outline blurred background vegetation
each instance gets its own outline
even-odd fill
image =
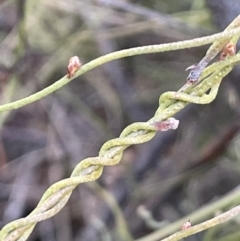
[[[40,241],[64,241],[131,240],[146,236],[159,228],[163,230],[177,220],[207,204],[216,202],[233,190],[237,190],[240,180],[240,134],[239,68],[237,68],[224,80],[217,98],[212,104],[204,106],[190,105],[176,116],[181,121],[178,130],[159,133],[150,143],[131,147],[126,150],[121,163],[117,166],[105,168],[103,175],[97,183],[85,184],[76,189],[66,207],[56,216],[37,225],[29,240]],[[57,92],[39,101],[17,110],[0,114],[1,133],[0,146],[0,226],[18,218],[25,216],[36,206],[44,191],[53,183],[70,175],[73,168],[83,158],[96,155],[104,141],[118,136],[123,128],[136,121],[146,121],[152,117],[158,105],[158,97],[167,90],[176,90],[184,84],[187,74],[184,70],[189,66],[199,61],[203,57],[208,46],[179,51],[139,56],[114,61],[97,68],[78,78]],[[0,0],[0,100],[2,104],[30,95],[53,83],[66,74],[67,61],[71,56],[78,55],[83,63],[113,51],[139,46],[164,43],[204,36],[224,29],[240,12],[240,2],[235,0],[39,0]],[[233,221],[185,239],[191,241],[236,241],[240,240],[239,226],[240,217]],[[214,210],[205,215],[205,219],[225,210]],[[146,211],[151,217],[145,217]]]

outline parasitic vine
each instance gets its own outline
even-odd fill
[[[98,156],[85,159],[78,164],[73,171],[71,176],[52,185],[44,194],[36,208],[26,217],[12,222],[3,227],[0,233],[0,241],[23,241],[28,238],[37,223],[53,216],[61,210],[70,197],[73,190],[81,183],[93,181],[101,176],[104,166],[117,165],[120,161],[124,150],[131,145],[143,143],[152,139],[155,135],[157,131],[164,131],[177,128],[178,121],[171,117],[173,116],[187,105],[191,103],[202,104],[207,104],[214,100],[217,94],[221,81],[240,61],[240,53],[229,51],[224,47],[229,43],[235,46],[240,34],[240,16],[238,16],[229,26],[224,32],[213,37],[203,38],[174,43],[152,46],[141,47],[130,50],[125,50],[103,56],[100,62],[96,60],[84,65],[80,69],[80,63],[77,62],[77,66],[70,66],[68,69],[68,75],[44,90],[24,99],[15,102],[0,106],[0,112],[17,108],[37,100],[51,93],[70,81],[74,76],[74,78],[101,64],[105,63],[114,59],[141,54],[181,49],[188,47],[197,46],[215,41],[207,52],[208,62],[202,67],[200,72],[195,68],[191,70],[190,75],[195,77],[189,86],[189,78],[185,85],[177,92],[167,92],[161,95],[159,101],[159,106],[154,116],[146,122],[133,123],[124,129],[118,138],[107,141],[101,148]],[[222,51],[222,60],[206,67],[213,56]]]

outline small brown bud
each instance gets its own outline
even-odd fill
[[[236,45],[232,43],[227,43],[229,44],[226,44],[222,51],[220,55],[220,60],[224,60],[227,56],[231,56],[235,54],[236,52]]]
[[[156,130],[161,131],[166,131],[170,129],[174,129],[173,130],[177,129],[179,124],[179,120],[177,120],[174,118],[170,118],[164,121],[155,122],[154,124],[154,128],[155,126]]]
[[[191,227],[191,223],[189,219],[188,221],[183,224],[181,228],[181,230],[185,230]]]
[[[67,76],[68,78],[72,78],[77,71],[79,70],[82,65],[82,64],[79,58],[77,57],[79,56],[74,56],[69,59],[69,63],[67,69]]]

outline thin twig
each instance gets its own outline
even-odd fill
[[[202,223],[191,227],[187,229],[180,231],[160,241],[177,241],[194,234],[215,226],[225,222],[231,219],[240,214],[240,205],[239,205],[220,215]]]
[[[183,223],[190,219],[192,223],[197,223],[202,221],[205,219],[207,219],[215,214],[217,210],[221,210],[227,206],[232,205],[237,202],[238,205],[239,203],[240,188],[238,186],[238,188],[227,195],[216,201],[207,205],[188,215],[176,221],[161,229],[159,229],[143,237],[136,240],[134,241],[153,241],[160,240],[167,236],[172,234],[179,230]]]

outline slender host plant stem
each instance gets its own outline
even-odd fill
[[[207,229],[214,226],[218,225],[227,221],[240,214],[240,205],[239,205],[220,215],[202,223],[191,227],[187,229],[180,231],[160,241],[177,241],[189,236]]]
[[[202,221],[212,216],[219,210],[221,210],[227,206],[232,205],[237,202],[238,203],[240,203],[239,199],[240,193],[240,188],[238,188],[224,197],[218,200],[203,207],[189,215],[186,216],[161,229],[155,231],[150,234],[136,240],[134,241],[153,241],[160,240],[165,237],[173,233],[179,231],[183,223],[190,219],[192,223],[197,223]]]

